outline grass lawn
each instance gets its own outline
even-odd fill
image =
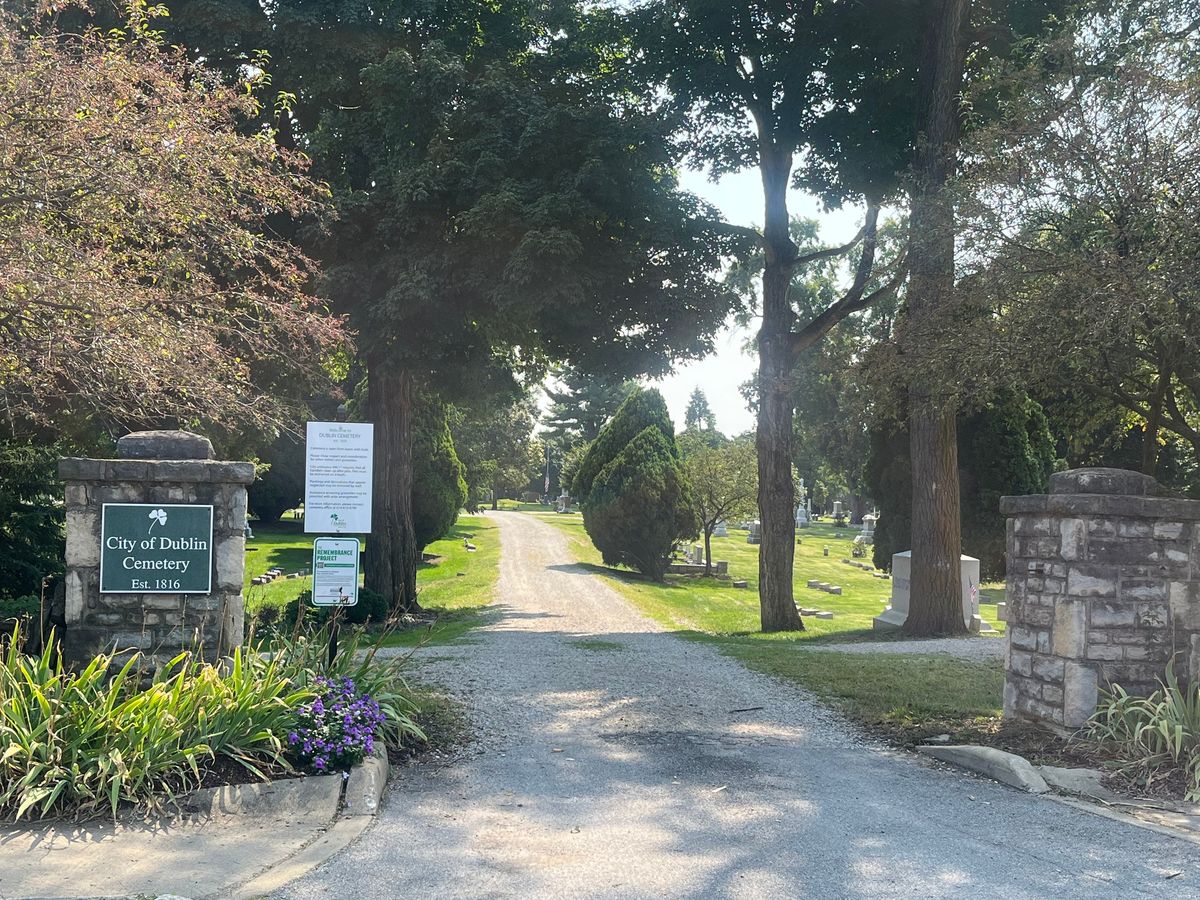
[[[391,635],[386,643],[400,646],[415,645],[423,640],[446,642],[460,635],[474,625],[479,610],[491,602],[498,573],[499,541],[497,528],[484,517],[463,515],[447,537],[428,546],[425,552],[437,558],[419,565],[417,576],[419,602],[423,608],[439,617],[433,625]],[[252,611],[263,605],[284,605],[311,587],[311,577],[276,580],[266,585],[250,585],[250,579],[276,566],[289,573],[311,567],[312,535],[304,534],[302,522],[285,521],[254,527],[255,537],[247,542],[246,569],[244,591],[248,608]],[[463,544],[467,538],[478,548],[469,552]]]
[[[873,577],[871,573],[841,562],[851,558],[850,549],[857,529],[815,524],[798,532],[801,542],[796,548],[795,599],[800,606],[834,612],[834,619],[805,618],[805,632],[769,635],[760,634],[757,588],[758,545],[746,544],[746,531],[731,528],[728,538],[713,538],[713,560],[728,560],[731,579],[745,579],[749,587],[737,590],[731,583],[702,577],[669,575],[665,584],[652,584],[634,573],[605,567],[583,528],[581,514],[555,514],[535,505],[527,513],[547,521],[567,534],[578,559],[595,567],[596,574],[609,580],[642,611],[669,628],[719,635],[748,635],[757,640],[816,643],[896,639],[899,634],[874,631],[871,620],[885,609],[892,581]],[[843,595],[835,596],[805,585],[811,579],[843,586]],[[997,621],[995,602],[980,603],[983,617],[1001,631],[1005,624]]]
[[[747,589],[732,588],[731,583],[691,576],[669,576],[665,584],[653,584],[632,573],[605,567],[586,534],[579,514],[556,514],[536,506],[528,511],[565,532],[578,559],[589,566],[646,614],[682,636],[710,643],[755,670],[798,683],[844,710],[851,717],[901,743],[914,743],[932,734],[993,730],[1002,704],[1003,673],[1001,661],[973,662],[939,654],[853,654],[821,649],[831,643],[902,639],[897,632],[874,632],[871,620],[885,607],[892,583],[846,564],[856,529],[817,524],[800,531],[795,570],[795,595],[799,605],[835,612],[832,620],[805,617],[805,632],[768,634],[758,632],[757,561],[759,547],[746,543],[746,531],[731,529],[729,538],[713,538],[713,558],[728,560],[731,578],[747,580]],[[809,578],[843,586],[843,595],[835,596],[805,586]],[[998,628],[994,603],[981,603],[983,617]]]

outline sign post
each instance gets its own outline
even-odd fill
[[[213,530],[213,505],[104,503],[101,513],[100,593],[181,594],[209,594],[212,588]]]
[[[333,532],[339,534],[369,534],[371,530],[373,475],[373,425],[368,423],[308,422],[307,426],[304,516],[305,532]],[[358,597],[359,543],[358,538],[318,537],[313,542],[313,578],[312,599],[313,605],[335,607],[331,625],[328,664],[332,668],[336,657],[340,615],[336,608],[356,605]]]
[[[313,541],[313,571],[312,601],[315,606],[334,607],[330,635],[328,664],[331,669],[336,657],[339,626],[339,608],[357,605],[358,599],[359,564],[360,548],[358,538],[319,537]]]

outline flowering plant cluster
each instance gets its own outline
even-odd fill
[[[312,703],[298,708],[296,728],[288,735],[289,748],[300,764],[321,773],[348,769],[373,751],[376,731],[385,724],[385,717],[378,703],[367,695],[359,692],[353,680],[347,677],[337,680],[321,677],[315,682],[320,694]]]

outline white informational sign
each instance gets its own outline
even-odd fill
[[[373,461],[373,425],[362,423],[308,422],[307,427],[304,520],[306,532],[366,534],[371,532]]]
[[[312,574],[313,572],[312,601],[315,606],[355,606],[358,600],[359,562],[359,542],[357,538],[320,537],[314,540]]]

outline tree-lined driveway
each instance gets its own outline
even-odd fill
[[[464,699],[478,734],[477,742],[449,765],[400,771],[376,826],[357,844],[285,891],[289,897],[862,897],[1083,898],[1200,897],[1200,847],[925,763],[876,745],[796,689],[747,670],[710,647],[662,632],[598,578],[574,563],[565,537],[550,525],[522,513],[496,513],[503,540],[496,618],[455,647],[428,648],[420,677],[441,681]]]

